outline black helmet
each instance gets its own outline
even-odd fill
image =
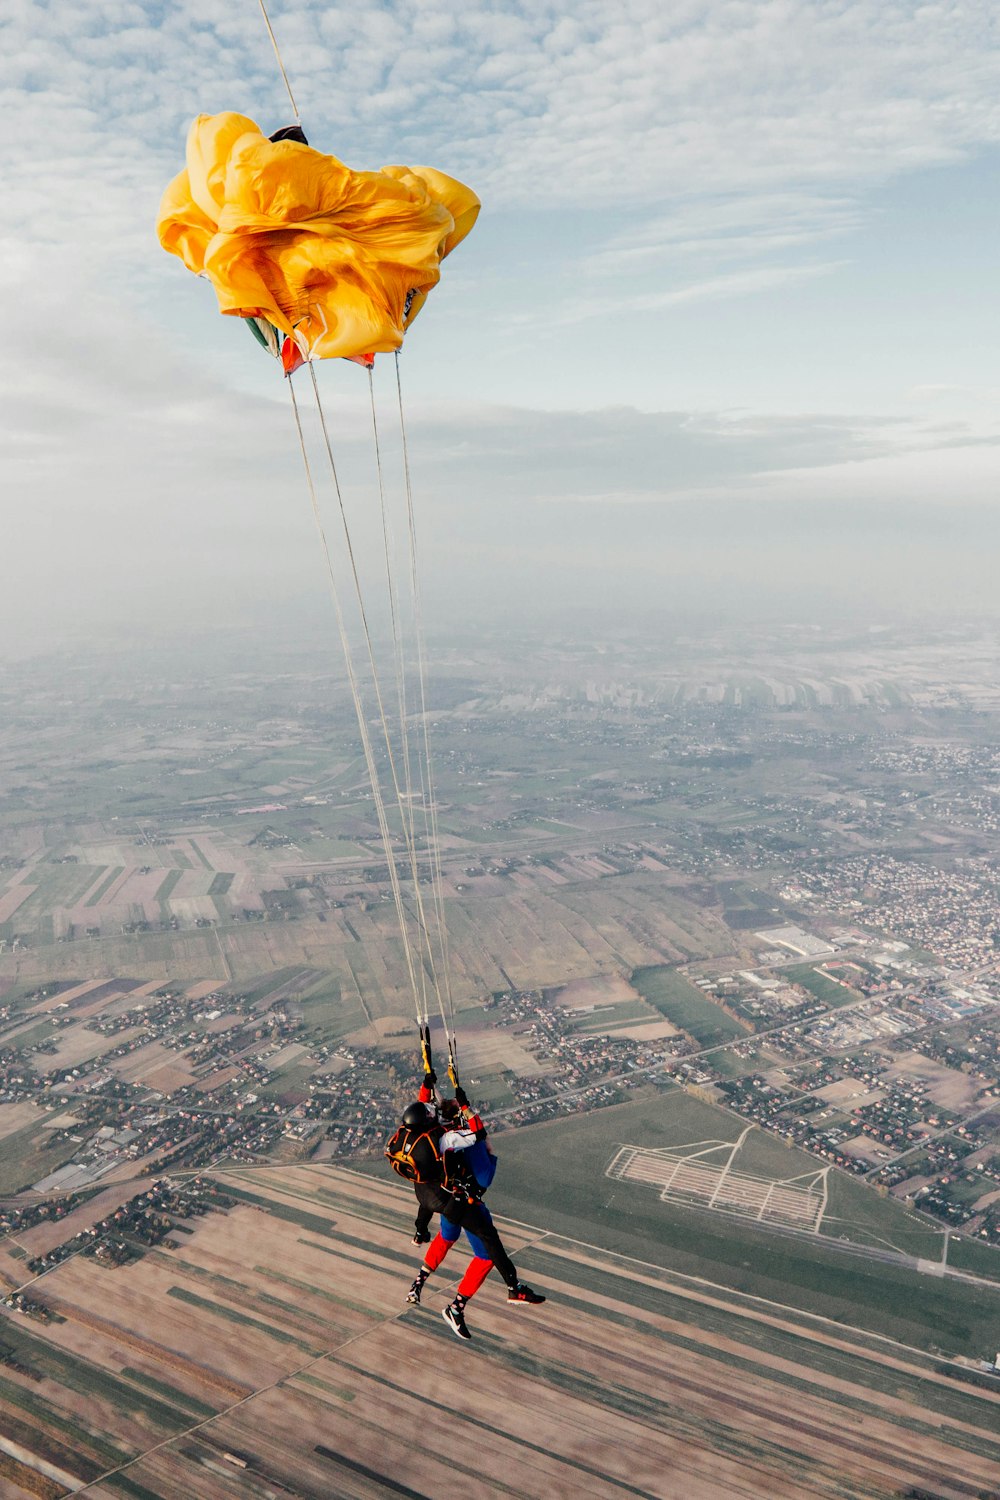
[[[414,1128],[425,1127],[433,1122],[434,1116],[425,1103],[417,1101],[407,1106],[402,1115],[401,1122],[407,1128]]]

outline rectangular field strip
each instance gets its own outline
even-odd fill
[[[687,1202],[818,1233],[825,1206],[825,1196],[807,1186],[770,1180],[731,1170],[724,1165],[675,1153],[670,1150],[623,1146],[608,1167],[607,1174],[611,1178],[636,1182],[659,1189],[661,1201]]]

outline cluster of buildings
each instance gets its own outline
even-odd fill
[[[179,1222],[203,1216],[207,1212],[232,1206],[232,1201],[213,1182],[198,1178],[181,1187],[167,1179],[156,1180],[148,1190],[129,1199],[99,1221],[82,1229],[44,1253],[26,1260],[26,1269],[35,1277],[77,1254],[92,1256],[104,1264],[117,1265],[138,1259],[147,1250],[168,1240]]]
[[[0,1235],[15,1234],[25,1231],[41,1223],[57,1222],[65,1218],[70,1211],[85,1201],[84,1194],[66,1194],[54,1199],[37,1200],[19,1207],[6,1203],[0,1204]]]
[[[851,1173],[870,1177],[875,1185],[888,1190],[903,1184],[901,1195],[913,1199],[913,1190],[950,1171],[966,1156],[989,1145],[966,1116],[969,1112],[950,1109],[935,1101],[930,1084],[925,1079],[894,1074],[892,1049],[884,1045],[839,1056],[834,1054],[734,1079],[721,1078],[706,1059],[705,1068],[711,1077],[710,1096],[723,1099],[735,1112]],[[1000,1102],[1000,1084],[994,1079],[980,1090],[971,1111],[982,1113],[983,1106],[994,1094]],[[993,1125],[1000,1126],[1000,1103]]]
[[[804,1022],[824,1011],[825,1007],[816,997],[778,972],[739,970],[712,978],[692,977],[692,982],[727,1013],[754,1032],[766,1030],[794,1021]],[[769,961],[767,953],[760,955],[762,963]],[[786,956],[778,953],[779,960]]]
[[[505,1078],[520,1107],[507,1116],[509,1123],[518,1124],[561,1112],[591,1107],[597,1102],[614,1102],[629,1085],[629,1075],[635,1075],[637,1082],[649,1083],[647,1069],[661,1062],[665,1056],[679,1055],[692,1045],[682,1035],[645,1041],[611,1032],[580,1031],[580,1013],[546,1000],[540,990],[503,992],[486,1003],[494,1022],[515,1034],[544,1068],[537,1074],[508,1073]],[[572,1091],[573,1097],[562,1104],[552,1097],[554,1090]],[[598,1090],[590,1104],[582,1102],[591,1088]],[[613,1085],[600,1082],[614,1078]]]
[[[296,1107],[287,1119],[286,1132],[300,1139],[306,1138],[317,1120],[323,1122],[325,1141],[320,1150],[325,1157],[380,1155],[387,1139],[396,1127],[403,1090],[412,1098],[414,1067],[413,1059],[371,1048],[342,1044],[327,1051],[332,1067],[313,1075],[308,1084],[308,1099]]]
[[[934,1181],[916,1188],[907,1198],[923,1212],[931,1214],[965,1236],[985,1243],[1000,1246],[1000,1157],[994,1156],[984,1163],[967,1160],[950,1172],[937,1177]]]
[[[829,1013],[802,1030],[795,1028],[780,1039],[777,1047],[791,1056],[802,1056],[809,1052],[825,1054],[838,1052],[880,1041],[890,1041],[914,1029],[914,1021],[900,1010],[883,1000],[870,1000],[846,1010]]]
[[[724,1097],[728,1106],[746,1119],[854,1175],[863,1175],[870,1164],[845,1148],[846,1144],[857,1131],[837,1110],[828,1108],[813,1094],[804,1094],[792,1087],[755,1072],[737,1080],[717,1080],[713,1088]]]
[[[914,1042],[914,1049],[933,1059],[978,1079],[993,1080],[1000,1077],[1000,1014],[995,1011],[990,1015],[980,1017],[962,1029],[934,1030]]]
[[[920,1143],[919,1149],[907,1151],[869,1175],[873,1185],[891,1190],[902,1185],[901,1192],[895,1195],[912,1200],[915,1194],[930,1182],[956,1172],[962,1162],[982,1143],[972,1127],[960,1125],[946,1134],[928,1137]]]
[[[946,967],[967,971],[996,966],[1000,941],[1000,916],[998,912],[998,886],[995,871],[980,861],[967,861],[953,869],[936,868],[883,853],[841,859],[797,874],[797,882],[828,910],[893,932],[914,946],[932,952]]]

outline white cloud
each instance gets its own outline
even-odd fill
[[[676,201],[655,218],[630,223],[625,230],[611,237],[602,249],[581,261],[582,271],[614,278],[658,268],[675,272],[708,261],[717,264],[796,250],[856,230],[864,220],[859,200],[839,194],[750,192],[717,197],[710,195]]]
[[[657,289],[635,285],[622,310],[657,311],[693,301],[726,298],[826,274],[836,262],[801,260],[811,245],[857,228],[875,186],[894,174],[953,160],[1000,141],[1000,20],[970,0],[916,7],[904,0],[690,0],[667,6],[659,0],[500,0],[497,5],[455,7],[451,0],[392,0],[377,9],[316,0],[271,0],[271,16],[303,118],[315,143],[362,167],[406,159],[431,161],[473,182],[490,209],[568,209],[592,216],[586,237],[574,245],[574,319],[588,303],[585,283],[601,276],[656,277]],[[151,228],[161,189],[181,164],[185,128],[196,112],[238,107],[270,127],[289,120],[290,108],[259,11],[250,0],[87,0],[7,0],[0,28],[0,101],[18,144],[7,156],[0,268],[25,247],[50,249],[136,300],[164,283]]]
[[[722,301],[772,289],[786,284],[807,281],[835,273],[845,262],[816,262],[800,265],[779,265],[751,267],[735,272],[711,276],[662,290],[636,292],[630,295],[613,295],[598,299],[575,297],[562,307],[540,316],[535,310],[522,315],[514,314],[509,320],[512,324],[522,322],[535,324],[566,325],[594,318],[607,318],[629,313],[654,312],[693,303]]]
[[[818,501],[829,503],[895,502],[900,512],[900,543],[912,541],[906,521],[907,507],[934,508],[945,521],[951,509],[975,507],[997,515],[1000,492],[1000,435],[989,439],[956,435],[955,441],[914,443],[900,451],[865,456],[851,463],[813,466],[760,476],[775,499],[792,499],[807,508]]]
[[[469,403],[460,406],[414,401],[407,410],[411,455],[431,613],[443,623],[459,608],[477,611],[545,595],[547,578],[568,597],[598,588],[607,602],[626,602],[636,574],[696,597],[697,581],[746,572],[744,582],[812,557],[816,525],[826,547],[865,552],[869,508],[891,499],[897,519],[918,499],[932,540],[922,551],[927,571],[936,566],[937,534],[952,503],[989,511],[997,472],[998,433],[916,417],[883,420],[822,414],[778,417],[742,412],[537,411]],[[0,402],[15,435],[5,443],[4,586],[0,599],[0,631],[12,642],[40,632],[78,635],[102,619],[137,639],[184,625],[213,628],[277,600],[287,609],[306,599],[324,609],[325,585],[286,391],[275,371],[274,399],[223,390],[141,322],[116,327],[113,300],[81,302],[71,292],[39,329],[30,302],[14,313],[6,331],[12,348],[30,351],[30,358],[2,367]],[[365,376],[341,361],[320,371],[340,475],[373,596],[381,563]],[[376,371],[385,476],[398,506],[401,474],[391,361]],[[313,446],[315,470],[336,556],[343,553],[323,457]],[[296,381],[308,431],[315,437],[309,382]],[[77,380],[66,380],[68,337]],[[268,361],[246,337],[248,356]]]
[[[603,0],[456,8],[449,0],[396,0],[383,9],[290,0],[271,6],[274,25],[304,119],[320,144],[367,165],[415,151],[467,175],[495,202],[647,205],[685,194],[767,191],[872,181],[890,172],[947,160],[999,137],[997,19],[973,3],[913,7],[908,0],[866,0],[818,5],[814,0],[707,0],[664,7],[659,0],[624,0],[611,11]],[[3,95],[28,157],[57,177],[64,157],[113,197],[124,184],[150,184],[178,153],[183,126],[199,110],[240,107],[276,124],[289,107],[257,7],[225,0],[134,3],[8,0],[3,39]]]

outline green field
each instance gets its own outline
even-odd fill
[[[214,871],[214,867],[195,840],[192,838],[188,841],[190,847],[193,851],[198,859],[205,868]]]
[[[302,996],[300,1002],[307,1031],[319,1040],[332,1043],[366,1024],[366,1018],[359,999],[354,994],[344,997],[340,983],[332,977],[325,977],[312,989]]]
[[[659,965],[634,970],[631,983],[655,1009],[691,1036],[704,1048],[749,1035],[735,1019],[729,1016],[672,967]]]
[[[174,1386],[149,1375],[141,1370],[125,1366],[121,1371],[122,1377],[144,1387],[174,1406],[190,1409],[199,1419],[207,1419],[216,1413],[217,1407],[211,1406]]]
[[[573,1297],[560,1288],[560,1305],[584,1308],[621,1326],[628,1316],[594,1299],[595,1294],[668,1317],[672,1326],[659,1335],[666,1341],[687,1348],[694,1354],[742,1369],[751,1381],[759,1375],[782,1384],[789,1392],[810,1392],[812,1371],[843,1382],[834,1400],[862,1416],[879,1414],[880,1397],[904,1397],[928,1414],[927,1432],[938,1426],[938,1417],[968,1424],[979,1433],[967,1435],[970,1451],[994,1453],[989,1408],[977,1397],[959,1387],[930,1383],[924,1377],[935,1369],[933,1357],[907,1356],[913,1367],[899,1371],[863,1356],[879,1345],[863,1335],[855,1336],[847,1350],[815,1342],[796,1330],[777,1328],[740,1317],[737,1307],[709,1307],[676,1294],[670,1287],[641,1285],[629,1276],[629,1266],[614,1256],[606,1267],[582,1266],[541,1247],[527,1249],[520,1259],[527,1270],[553,1275],[585,1295]],[[712,1345],[702,1336],[706,1333],[735,1336],[745,1349],[739,1353]],[[751,1350],[763,1355],[766,1367]],[[609,1404],[614,1404],[614,1392],[609,1392]]]
[[[635,1001],[612,1005],[600,1006],[593,1011],[580,1012],[571,1024],[571,1029],[576,1032],[585,1033],[612,1033],[621,1026],[654,1021],[656,1017],[648,1005],[640,1001]]]
[[[166,905],[174,889],[181,879],[183,873],[180,869],[172,868],[166,875],[156,891],[156,898],[161,906],[161,914],[169,919],[169,910]]]
[[[0,1152],[0,1194],[13,1194],[43,1178],[70,1159],[78,1148],[78,1143],[65,1140],[56,1143],[51,1140],[55,1132],[43,1129],[41,1115],[37,1123],[31,1123],[4,1138]]]
[[[14,1357],[22,1368],[91,1399],[104,1400],[121,1410],[131,1412],[150,1426],[172,1433],[190,1424],[190,1415],[158,1397],[138,1388],[72,1350],[63,1349],[8,1319],[3,1324],[0,1350]],[[86,1435],[83,1440],[87,1446],[115,1453],[107,1439],[95,1433]],[[66,1418],[51,1424],[67,1433],[80,1430]],[[26,1393],[25,1410],[31,1411],[39,1394],[34,1390]]]
[[[105,871],[107,867],[72,863],[64,865],[43,861],[33,865],[25,875],[24,884],[35,888],[32,894],[21,904],[8,922],[0,924],[0,936],[10,939],[16,933],[35,932],[56,907],[76,906]]]
[[[160,1492],[152,1490],[131,1478],[129,1474],[115,1474],[103,1483],[114,1493],[123,1496],[127,1500],[163,1500]]]
[[[744,931],[773,926],[778,913],[774,897],[742,881],[726,881],[720,883],[719,894],[723,904],[725,921],[736,930]]]
[[[318,842],[318,848],[321,844],[323,857],[334,859],[351,859],[364,860],[370,858],[369,852],[360,845],[347,839],[331,836],[326,839]]]
[[[280,989],[302,972],[300,966],[294,965],[280,968],[258,977],[252,981],[243,981],[237,986],[246,999],[252,1002],[258,1001]]]
[[[736,1079],[761,1070],[763,1047],[754,1049],[747,1057],[740,1056],[732,1049],[715,1051],[710,1059],[712,1068],[722,1079]]]
[[[74,1453],[73,1471],[85,1477],[95,1477],[108,1467],[126,1462],[130,1454],[93,1434],[65,1414],[35,1389],[29,1391],[13,1381],[0,1377],[0,1399],[4,1407],[4,1436],[13,1437],[26,1424],[30,1424],[29,1448],[39,1456],[57,1463],[60,1444],[68,1443]],[[32,1347],[22,1338],[4,1338],[0,1350],[5,1363],[11,1357],[37,1377],[43,1373],[31,1359]]]
[[[33,1047],[46,1040],[59,1030],[50,1019],[46,1018],[36,1023],[8,1040],[8,1044],[20,1051]]]
[[[516,1106],[517,1100],[511,1089],[506,1075],[501,1072],[489,1071],[478,1071],[475,1076],[474,1085],[471,1079],[465,1080],[470,1087],[474,1087],[477,1106],[481,1107],[482,1111],[492,1113]]]
[[[99,886],[85,902],[86,907],[91,908],[97,906],[111,887],[124,872],[124,866],[114,866],[107,874]]]
[[[166,1295],[182,1301],[198,1309],[219,1317],[229,1322],[247,1327],[266,1334],[270,1338],[278,1342],[292,1345],[305,1352],[313,1352],[312,1347],[283,1329],[264,1322],[227,1305],[201,1296],[182,1286],[175,1285],[167,1288]]]
[[[329,1217],[323,1217],[268,1198],[236,1186],[230,1174],[224,1174],[225,1190],[227,1195],[241,1201],[265,1207],[271,1216],[293,1224],[312,1233],[328,1236],[331,1229],[331,1221]]]
[[[924,1276],[902,1265],[878,1262],[843,1250],[830,1240],[778,1233],[734,1217],[660,1201],[655,1190],[606,1178],[605,1171],[618,1145],[673,1146],[708,1139],[735,1140],[742,1125],[735,1118],[677,1090],[586,1115],[523,1128],[496,1138],[501,1167],[489,1195],[493,1210],[558,1233],[876,1333],[882,1333],[927,1350],[992,1358],[1000,1338],[1000,1289],[995,1296],[974,1285]],[[940,1259],[941,1235],[853,1179],[831,1172],[829,1217],[823,1230],[858,1243],[891,1247],[928,1259]],[[747,1140],[741,1168],[759,1175],[788,1178],[818,1166],[811,1157],[756,1131]]]
[[[990,1245],[974,1239],[952,1236],[949,1243],[948,1258],[948,1265],[1000,1282],[1000,1247]]]
[[[306,1061],[290,1063],[273,1073],[267,1082],[259,1086],[259,1093],[265,1098],[292,1102],[308,1096],[308,1083],[315,1068],[315,1064]]]
[[[824,975],[816,968],[808,963],[790,967],[782,971],[785,977],[809,991],[830,1008],[836,1008],[863,999],[860,993]]]

